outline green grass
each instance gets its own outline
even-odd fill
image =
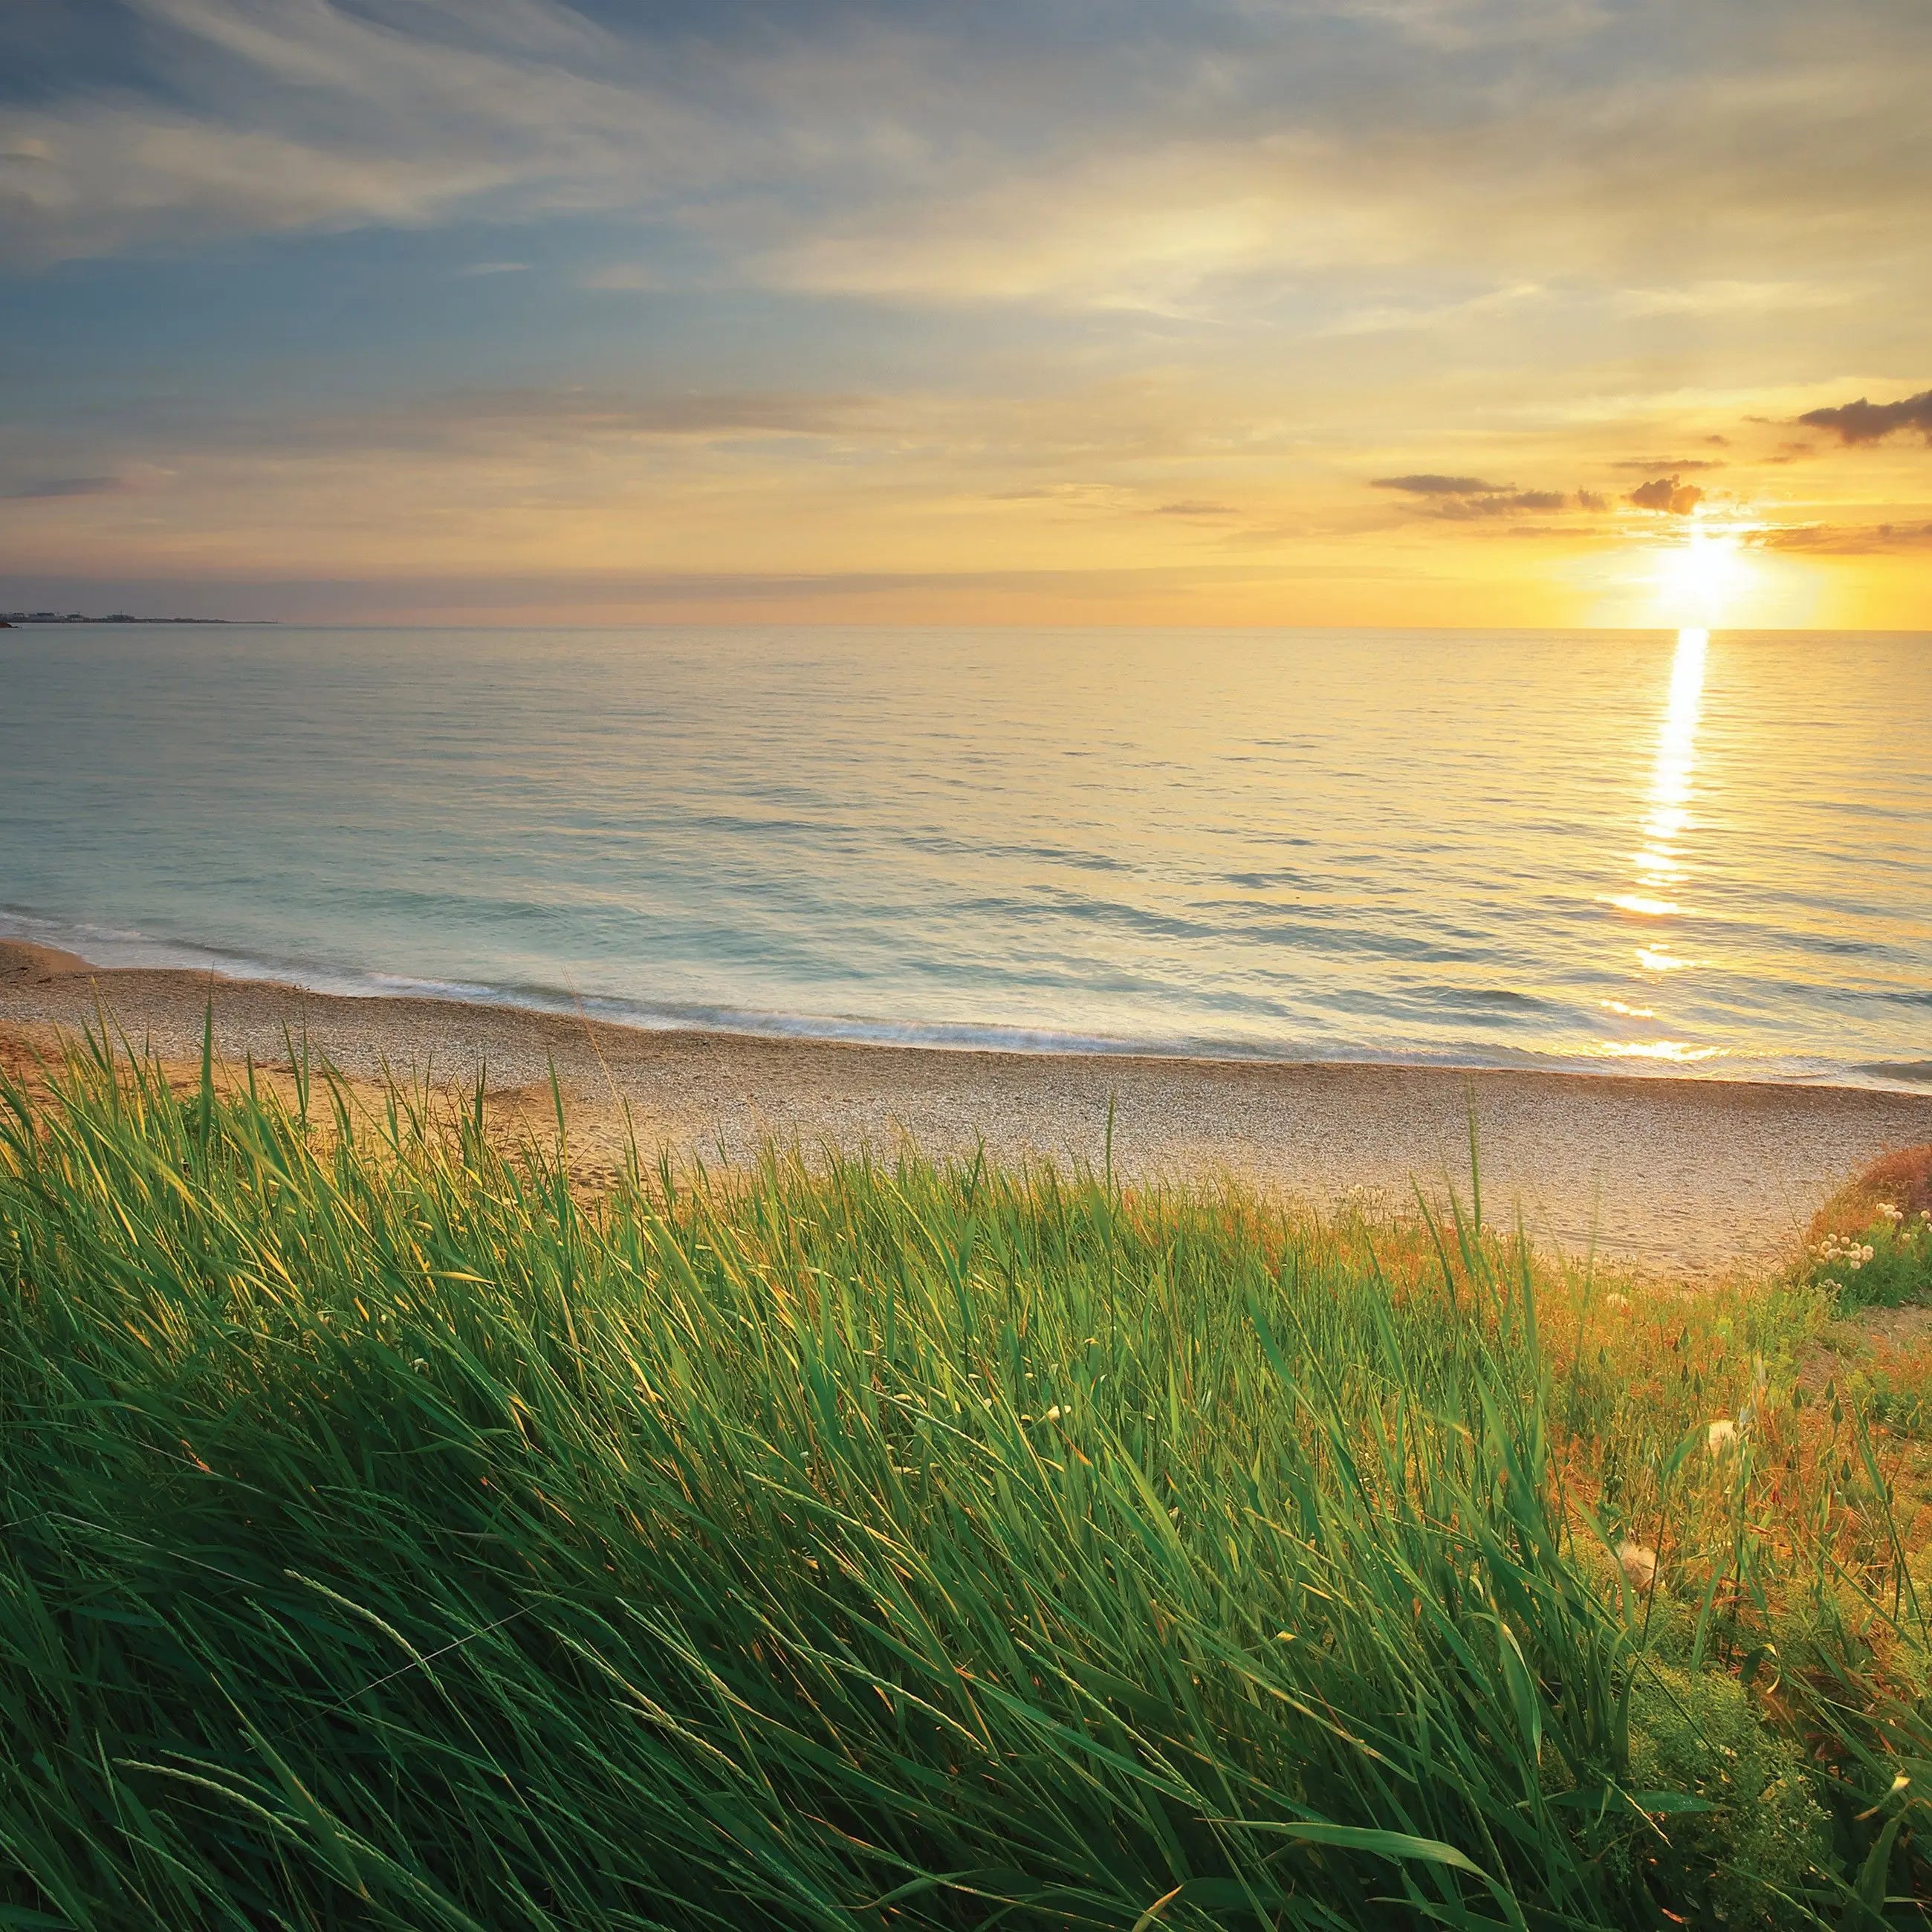
[[[397,1094],[373,1126],[329,1084],[182,1098],[97,1042],[38,1102],[8,1088],[0,1173],[0,1927],[673,1928],[1616,1926],[1913,1922],[1915,1795],[1891,1780],[1931,1754],[1907,1550],[1885,1501],[1798,1498],[1774,1557],[1744,1543],[1778,1464],[1768,1421],[1723,1480],[1703,1468],[1698,1383],[1630,1394],[1586,1281],[1558,1280],[1465,1221],[1379,1231],[1299,1219],[1230,1192],[1123,1194],[1106,1176],[777,1156],[736,1178],[643,1172],[594,1203],[574,1196],[561,1149],[496,1152],[483,1126]],[[1654,1594],[1630,1590],[1604,1549],[1628,1529],[1664,1549]],[[1790,1454],[1820,1457],[1825,1422],[1790,1415]],[[1791,1663],[1766,1664],[1767,1620],[1783,1617]]]

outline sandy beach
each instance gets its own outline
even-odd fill
[[[1325,1205],[1358,1189],[1398,1204],[1452,1180],[1467,1189],[1468,1107],[1476,1110],[1486,1218],[1520,1212],[1538,1240],[1579,1254],[1589,1246],[1658,1271],[1706,1273],[1788,1254],[1816,1208],[1856,1169],[1884,1150],[1932,1140],[1932,1094],[1694,1079],[1389,1066],[971,1052],[649,1030],[514,1008],[419,998],[345,998],[180,970],[104,970],[44,947],[0,942],[0,1051],[17,1066],[106,1012],[130,1040],[177,1063],[198,1060],[206,1009],[212,1000],[218,1050],[226,1061],[285,1062],[285,1028],[352,1078],[405,1078],[469,1084],[484,1067],[503,1121],[538,1123],[550,1112],[550,1068],[562,1087],[578,1166],[591,1174],[615,1167],[629,1120],[642,1147],[733,1162],[767,1138],[890,1150],[908,1136],[935,1156],[969,1151],[981,1137],[992,1156],[1101,1161],[1111,1100],[1116,1171],[1130,1180],[1230,1176]]]

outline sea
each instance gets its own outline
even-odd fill
[[[100,964],[206,967],[350,994],[408,992],[586,1012],[644,1025],[968,1047],[1511,1066],[1917,1088],[1932,1086],[1932,634],[1722,632],[836,628],[412,629],[116,625],[0,630],[0,933],[62,945]]]

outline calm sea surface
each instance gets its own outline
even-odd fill
[[[193,962],[352,992],[413,987],[670,1023],[872,1038],[1921,1082],[1932,1079],[1932,636],[1819,634],[656,630],[504,632],[76,626],[0,632],[0,930],[62,942],[103,963]]]

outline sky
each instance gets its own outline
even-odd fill
[[[1932,628],[1932,20],[1916,0],[900,0],[894,4],[654,0],[8,0],[0,12],[0,604],[343,622],[1714,626]]]

